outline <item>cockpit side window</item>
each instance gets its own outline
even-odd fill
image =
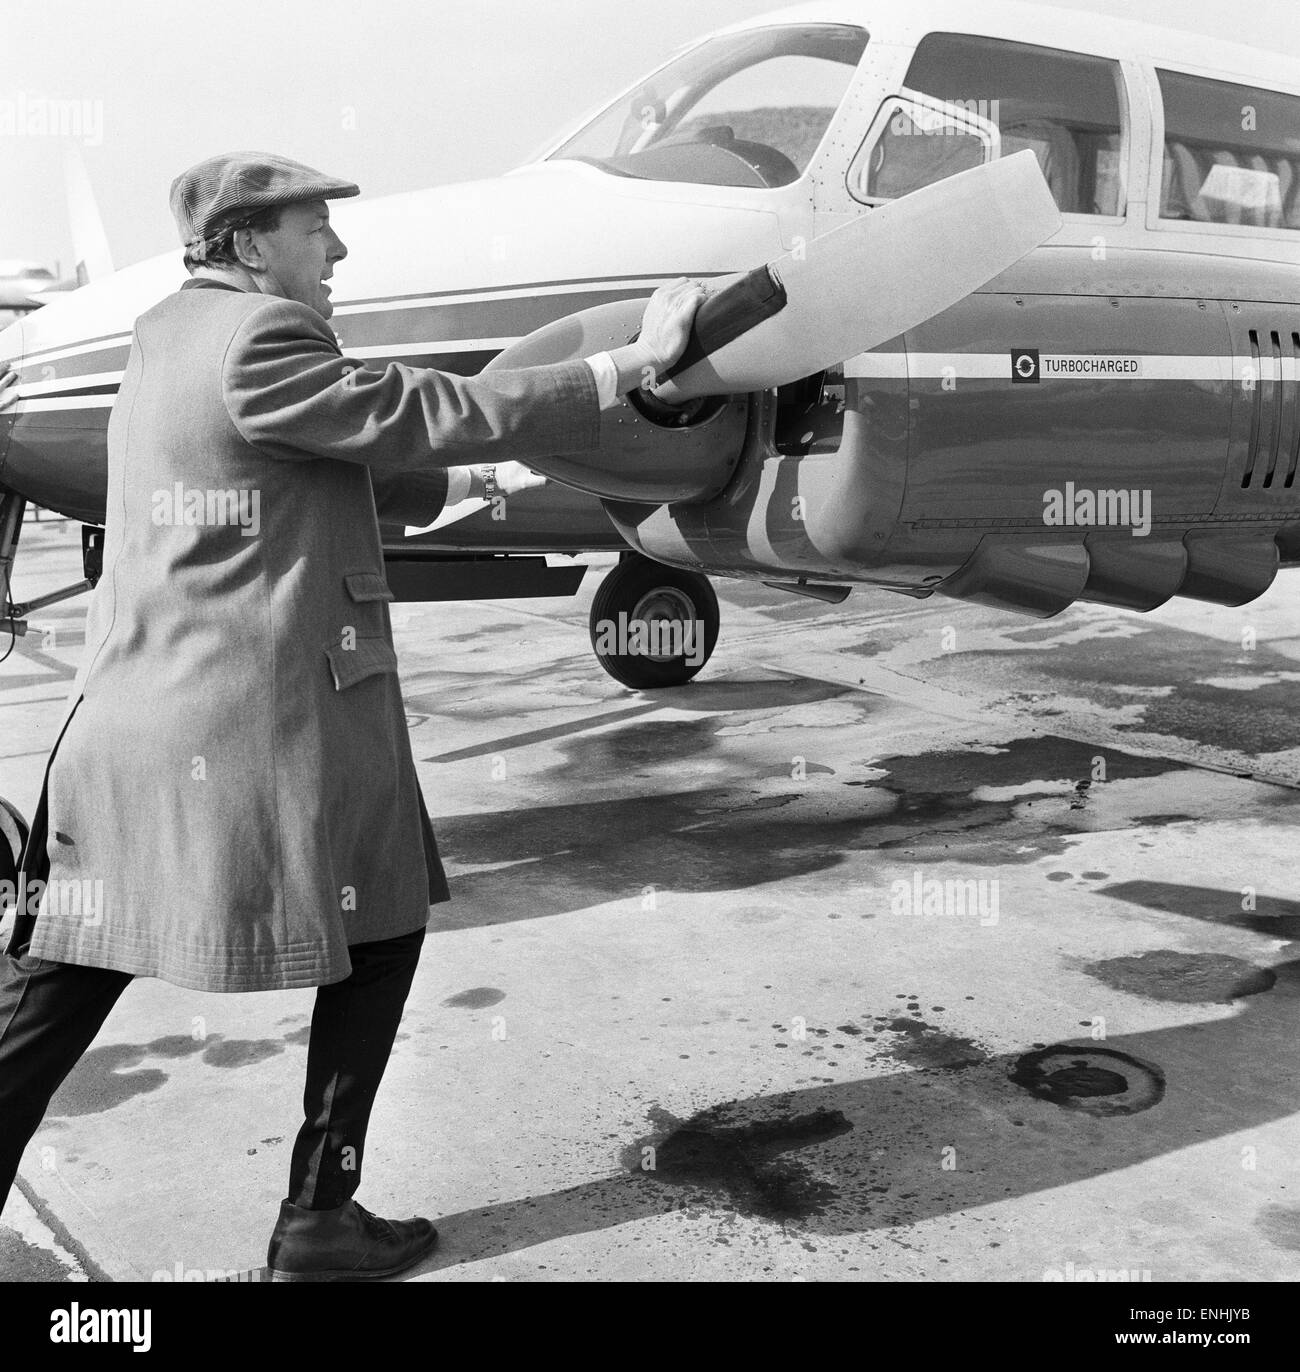
[[[1000,132],[1002,157],[1030,147],[1034,152],[1061,212],[1111,216],[1122,214],[1124,202],[1122,154],[1121,77],[1118,63],[1106,59],[1009,41],[966,35],[938,33],[927,35],[918,46],[906,76],[906,86],[993,122]]]
[[[706,40],[652,76],[630,97],[617,102],[549,156],[549,160],[582,160],[613,174],[633,178],[768,189],[788,185],[802,177],[839,106],[868,41],[867,32],[851,25],[777,25]]]
[[[1163,104],[1165,129],[1160,218],[1300,230],[1300,97],[1157,69]]]
[[[918,189],[996,158],[1000,139],[995,125],[975,114],[935,101],[921,93],[904,89],[882,104],[860,149],[849,169],[847,183],[851,196],[864,203],[875,204],[906,195]]]

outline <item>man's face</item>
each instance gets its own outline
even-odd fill
[[[279,228],[269,232],[252,232],[253,241],[260,252],[266,269],[265,281],[270,293],[303,303],[328,320],[334,311],[326,281],[332,274],[335,263],[347,256],[347,249],[330,225],[327,201],[319,200],[288,205],[282,210]]]

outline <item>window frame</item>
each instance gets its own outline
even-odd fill
[[[1147,89],[1151,112],[1151,134],[1148,152],[1148,187],[1146,229],[1165,235],[1221,236],[1300,245],[1300,228],[1272,227],[1205,221],[1169,219],[1160,215],[1164,194],[1165,110],[1158,71],[1263,91],[1300,100],[1300,91],[1279,89],[1276,85],[1249,86],[1244,77],[1161,60],[1142,62],[1141,69]]]
[[[558,153],[604,114],[626,100],[674,64],[709,43],[721,38],[740,37],[772,29],[789,28],[854,29],[863,35],[863,49],[856,63],[851,66],[843,92],[806,165],[795,180],[778,187],[750,187],[707,182],[685,182],[645,178],[629,178],[637,184],[686,187],[696,190],[733,193],[738,195],[787,196],[796,188],[807,187],[838,123],[842,119],[850,92],[872,54],[874,30],[866,24],[820,19],[797,22],[793,20],[732,27],[713,32],[679,48],[648,73],[644,73],[613,97],[606,100],[566,127],[560,135],[549,138],[541,150],[519,165],[519,169],[530,166],[564,162],[585,166],[601,176],[615,175],[581,159],[557,157]]]
[[[845,189],[853,202],[873,209],[903,197],[873,196],[858,193],[854,187],[854,171],[873,151],[886,131],[893,112],[891,107],[904,108],[909,105],[937,113],[979,137],[986,150],[981,164],[988,164],[1001,156],[1001,137],[997,126],[982,117],[918,91],[900,86],[897,90],[885,96],[878,107],[859,146],[851,158],[845,171]]]

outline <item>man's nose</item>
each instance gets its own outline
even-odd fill
[[[344,259],[349,253],[346,246],[336,233],[330,228],[331,243],[328,252],[328,259],[333,262]]]

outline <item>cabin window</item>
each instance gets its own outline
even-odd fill
[[[1300,230],[1300,97],[1158,69],[1165,123],[1160,217],[1165,219],[1245,225]]]
[[[927,35],[919,44],[906,76],[906,86],[986,119],[1000,130],[1002,157],[1031,148],[1062,213],[1119,216],[1124,208],[1120,71],[1115,61],[1036,46],[974,36],[940,33]]]
[[[783,187],[799,179],[807,168],[841,102],[869,39],[866,31],[852,26],[823,24],[771,26],[723,36],[702,43],[651,76],[630,97],[622,97],[548,158],[586,161],[613,175],[642,179],[759,188]]]

